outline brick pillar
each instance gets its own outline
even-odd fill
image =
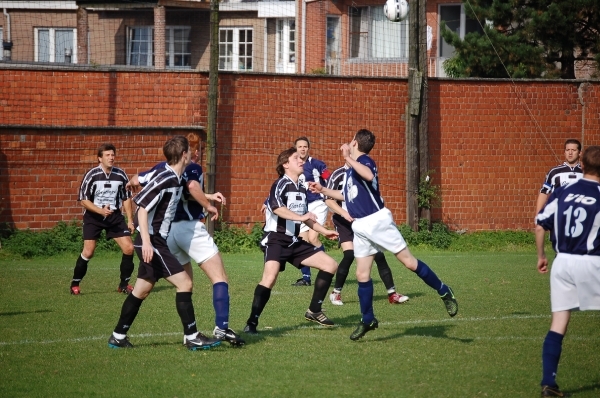
[[[77,11],[77,64],[89,64],[88,55],[88,13],[86,9],[80,6]]]
[[[164,6],[158,6],[154,8],[154,57],[155,69],[165,69],[165,33],[166,15],[166,11]]]

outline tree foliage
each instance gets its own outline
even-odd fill
[[[537,78],[541,77],[571,79],[575,79],[575,61],[596,61],[596,69],[600,60],[600,0],[465,0],[464,6],[467,17],[479,20],[485,33],[467,33],[463,40],[455,33],[446,28],[443,22],[441,29],[443,39],[455,47],[455,54],[444,65],[447,75],[454,77],[517,78]]]

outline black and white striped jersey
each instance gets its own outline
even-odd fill
[[[332,190],[339,191],[343,193],[344,187],[346,183],[346,172],[348,168],[346,165],[344,165],[333,172],[330,177],[327,183],[327,188]],[[336,200],[337,204],[347,211],[347,207],[346,206],[345,201]],[[328,197],[325,199],[333,199]]]
[[[158,234],[166,239],[170,229],[171,224],[176,213],[177,206],[182,195],[183,187],[181,179],[176,173],[168,164],[164,163],[162,166],[155,168],[153,176],[147,183],[139,194],[134,198],[134,202],[148,212],[148,230],[150,235],[154,235]],[[135,223],[137,226],[139,223],[136,210]]]
[[[284,207],[299,215],[305,215],[308,209],[306,190],[301,184],[294,183],[288,176],[284,175],[274,182],[271,188],[269,196],[266,203],[267,207],[265,228],[264,232],[275,232],[282,233],[289,236],[296,237],[300,234],[301,221],[293,221],[277,216],[274,212],[277,208]]]
[[[557,187],[568,185],[582,178],[583,174],[580,164],[578,164],[573,167],[569,166],[566,162],[551,169],[548,173],[540,192],[547,195],[551,194]]]
[[[131,193],[125,189],[129,180],[125,172],[121,168],[113,167],[109,173],[105,173],[100,164],[87,172],[84,177],[80,186],[78,200],[88,200],[92,202],[97,206],[101,208],[108,206],[111,210],[115,211],[120,210],[124,201],[131,198]],[[85,213],[88,213],[86,209]]]

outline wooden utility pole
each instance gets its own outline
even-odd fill
[[[427,112],[427,37],[426,0],[411,0],[409,11],[409,49],[408,102],[406,116],[406,188],[407,210],[407,222],[413,229],[417,231],[419,218],[418,197],[419,178],[427,173],[429,160],[428,151]],[[428,212],[424,215],[428,218]]]
[[[207,177],[207,193],[215,193],[216,164],[216,149],[217,143],[216,136],[218,101],[218,73],[219,51],[219,4],[218,0],[211,0],[210,5],[210,55],[209,74],[208,103],[207,142],[206,155]],[[212,235],[214,232],[214,222],[207,218],[207,226],[208,232]]]

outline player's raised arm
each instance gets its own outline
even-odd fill
[[[310,191],[314,193],[320,193],[333,199],[343,201],[344,199],[342,192],[342,191],[338,190],[334,190],[327,188],[323,187],[320,183],[316,182],[309,182],[308,185]]]

